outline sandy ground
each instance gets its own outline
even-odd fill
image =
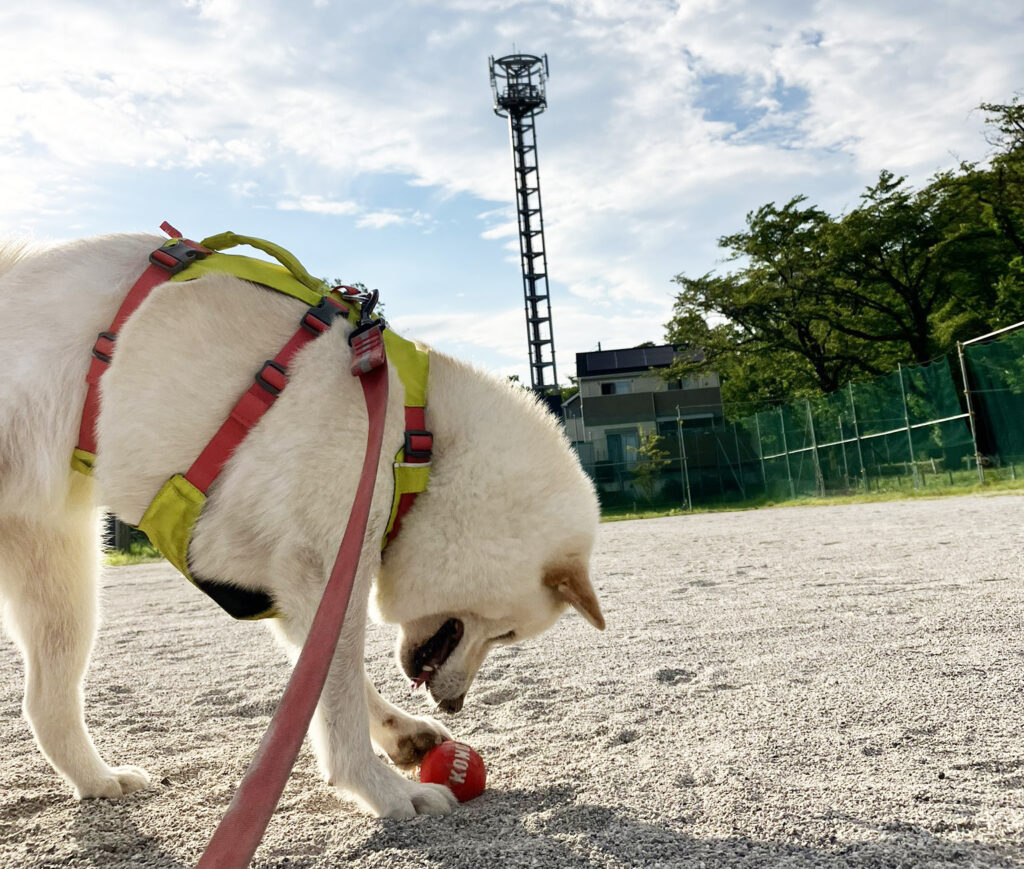
[[[1024,496],[1000,496],[715,514],[603,525],[595,569],[610,628],[601,635],[572,614],[541,639],[492,654],[461,713],[444,720],[489,763],[489,789],[448,818],[389,823],[365,817],[331,795],[305,748],[255,862],[256,867],[427,867],[954,866],[1024,866]],[[20,714],[21,662],[10,642],[0,642],[0,867],[191,867],[201,853],[268,721],[289,669],[262,627],[232,622],[164,564],[108,569],[104,578],[105,617],[87,684],[87,714],[96,742],[109,762],[145,765],[154,785],[123,800],[75,802],[39,754]],[[409,696],[391,660],[392,630],[375,626],[370,631],[367,667],[387,696],[423,712],[426,700]]]

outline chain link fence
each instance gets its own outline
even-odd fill
[[[1001,479],[1016,479],[1024,470],[1024,323],[958,345],[958,352],[918,367],[901,367],[889,375],[865,382],[851,383],[838,392],[812,399],[803,399],[728,423],[693,425],[691,420],[637,420],[638,443],[623,462],[593,461],[590,444],[577,445],[582,463],[594,480],[605,511],[778,501],[803,497],[969,485]]]

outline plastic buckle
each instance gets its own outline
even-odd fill
[[[341,303],[325,295],[317,305],[309,308],[304,316],[301,324],[303,328],[315,335],[319,335],[330,329],[336,316],[344,311]]]
[[[177,239],[172,242],[162,246],[151,253],[149,258],[151,263],[164,269],[172,275],[179,273],[194,262],[206,257],[209,252],[193,242],[189,242],[183,239]]]
[[[360,376],[386,363],[386,354],[382,334],[384,326],[381,321],[371,321],[366,323],[361,323],[349,336],[348,340],[353,353],[353,357],[350,370],[353,375]]]
[[[273,360],[267,360],[262,367],[256,374],[254,380],[258,384],[274,396],[278,396],[288,383],[288,377],[286,369],[281,365]]]
[[[430,460],[432,456],[433,437],[431,431],[421,430],[406,430],[404,434],[404,460],[408,461],[410,459]],[[416,449],[413,447],[414,439],[423,439],[427,439],[429,445],[424,449]]]
[[[117,337],[115,333],[107,332],[100,332],[92,350],[93,357],[108,365],[111,363],[114,346]]]

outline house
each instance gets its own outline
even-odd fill
[[[624,491],[629,488],[630,469],[638,460],[637,452],[643,432],[656,432],[663,437],[662,446],[677,463],[680,458],[677,431],[679,426],[712,426],[722,421],[723,413],[719,377],[714,372],[672,381],[664,379],[658,372],[669,367],[681,353],[694,352],[668,345],[580,352],[575,356],[579,391],[564,402],[563,409],[567,434],[577,451],[584,467],[605,488],[610,485]]]

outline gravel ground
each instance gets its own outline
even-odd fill
[[[484,666],[461,714],[444,719],[458,736],[474,745],[489,765],[489,790],[448,817],[391,823],[367,818],[333,797],[305,748],[254,864],[259,867],[433,867],[960,866],[1022,866],[1024,858],[1024,496],[998,496],[697,515],[602,526],[595,575],[610,627],[601,635],[573,614],[542,639],[497,651]],[[21,662],[10,642],[0,642],[0,867],[193,867],[264,730],[289,669],[263,628],[230,621],[164,564],[108,569],[104,578],[105,617],[87,684],[87,714],[96,742],[109,762],[145,765],[155,783],[125,800],[75,802],[37,751],[20,713]],[[370,629],[367,667],[387,697],[423,712],[426,700],[408,696],[391,659],[392,630],[376,625]]]

